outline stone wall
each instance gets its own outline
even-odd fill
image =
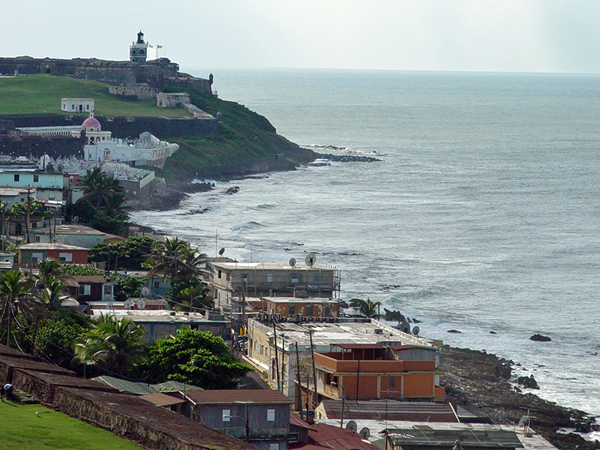
[[[137,100],[149,99],[154,98],[157,94],[158,90],[155,88],[153,88],[144,83],[138,84],[119,86],[109,86],[109,93],[113,95]]]

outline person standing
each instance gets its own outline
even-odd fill
[[[4,395],[8,401],[12,399],[12,395],[13,387],[10,383],[8,383],[3,386]]]

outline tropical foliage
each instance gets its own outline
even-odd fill
[[[120,270],[142,270],[146,268],[146,262],[151,254],[159,245],[158,241],[146,236],[128,237],[125,241],[111,244],[102,243],[96,245],[90,249],[88,259],[92,262],[106,262],[110,269],[116,268]]]
[[[76,344],[75,351],[77,359],[86,364],[96,365],[122,376],[142,351],[141,338],[145,329],[129,320],[119,320],[112,316],[102,316],[98,322],[96,328],[83,336],[82,341]]]
[[[142,366],[143,372],[149,377],[148,382],[162,382],[166,380],[172,380],[192,384],[207,389],[232,389],[237,386],[239,378],[253,370],[251,366],[238,362],[232,354],[229,348],[221,338],[215,336],[208,332],[202,332],[184,327],[179,329],[177,334],[174,338],[161,340],[148,348],[148,358]]]
[[[350,306],[357,308],[360,315],[367,318],[376,318],[380,316],[379,311],[380,306],[381,308],[381,302],[377,301],[375,302],[368,298],[367,300],[359,299],[352,299],[350,302]]]

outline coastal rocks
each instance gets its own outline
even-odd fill
[[[525,388],[532,389],[540,389],[538,384],[533,375],[528,376],[530,377],[522,376],[517,378],[517,383]]]
[[[382,160],[377,158],[365,156],[351,155],[341,155],[323,154],[318,156],[322,157],[320,158],[325,158],[331,161],[340,162],[379,162]]]
[[[462,332],[458,330],[452,329],[450,330],[448,330],[447,333],[462,334]]]
[[[238,192],[239,192],[240,188],[239,186],[233,186],[235,187],[228,188],[225,192],[225,194],[230,195],[234,194]]]
[[[535,334],[530,337],[530,340],[534,341],[543,342],[548,342],[553,340],[550,337],[539,334]]]
[[[441,368],[447,373],[441,377],[441,385],[445,388],[448,400],[457,402],[468,410],[494,411],[487,414],[496,423],[517,423],[529,408],[532,412],[531,421],[532,428],[560,449],[596,450],[600,448],[600,444],[586,441],[581,436],[571,433],[558,433],[558,429],[585,429],[589,426],[597,428],[595,421],[585,412],[569,408],[565,408],[540,398],[530,393],[522,394],[518,387],[508,382],[510,375],[510,369],[514,363],[491,354],[473,350],[443,346],[440,356]]]
[[[385,313],[384,317],[386,321],[393,321],[402,322],[406,321],[406,319],[404,315],[399,311],[395,310],[390,310],[386,308],[383,309]]]

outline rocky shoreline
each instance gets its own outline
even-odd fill
[[[560,449],[600,450],[600,441],[591,442],[586,440],[576,433],[560,433],[559,429],[571,429],[583,433],[599,430],[594,417],[580,410],[560,406],[530,393],[523,393],[520,388],[511,383],[513,362],[482,351],[444,346],[441,351],[441,368],[447,373],[442,376],[441,383],[446,390],[447,397],[453,402],[477,414],[479,412],[491,417],[494,422],[516,424],[530,410],[531,428]]]

